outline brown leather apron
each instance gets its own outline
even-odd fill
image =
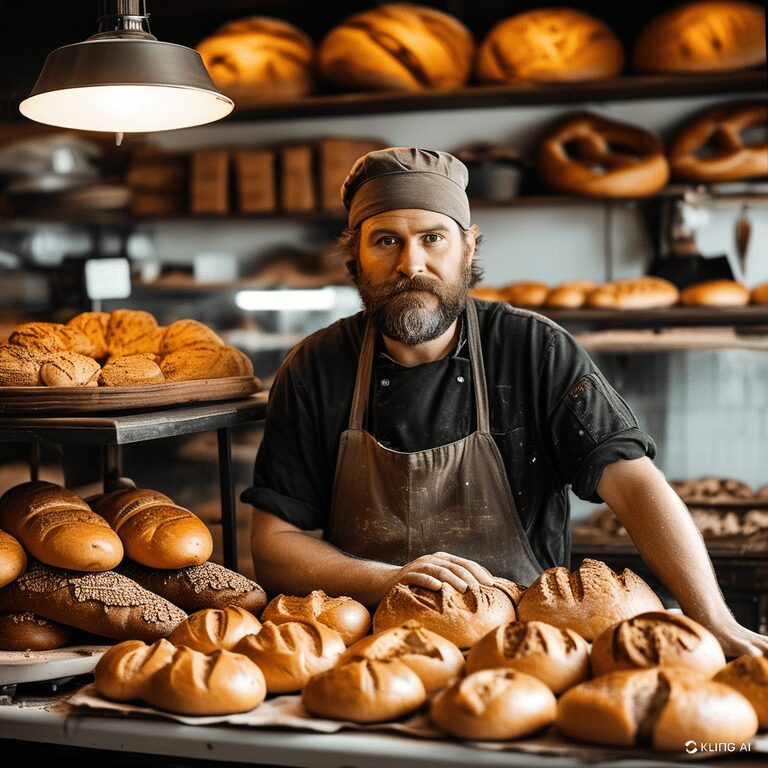
[[[325,537],[333,545],[354,556],[402,565],[426,554],[444,551],[476,561],[495,574],[528,586],[542,570],[534,556],[520,521],[500,454],[490,432],[488,399],[476,309],[471,298],[467,303],[468,346],[473,375],[478,430],[459,441],[417,452],[400,452],[383,447],[362,426],[368,400],[376,335],[375,323],[368,321],[361,351],[348,429],[342,433],[337,461],[329,525]]]

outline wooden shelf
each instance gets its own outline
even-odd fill
[[[562,325],[582,324],[602,328],[662,328],[692,326],[765,326],[768,330],[768,306],[750,305],[750,306],[730,308],[704,307],[687,307],[679,306],[667,308],[641,310],[573,309],[539,308],[535,310]]]

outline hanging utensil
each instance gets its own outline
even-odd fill
[[[748,216],[748,207],[745,203],[741,208],[740,214],[735,223],[735,242],[737,255],[742,279],[745,279],[746,271],[746,260],[752,229],[752,223]]]

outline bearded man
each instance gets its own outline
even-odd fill
[[[449,153],[414,148],[391,148],[369,153],[356,161],[341,190],[349,221],[341,240],[365,310],[309,336],[292,350],[279,369],[270,392],[264,436],[256,461],[254,483],[241,497],[254,506],[251,544],[257,578],[269,592],[303,595],[317,588],[374,606],[396,582],[437,590],[446,582],[462,592],[501,576],[528,586],[544,568],[570,564],[568,487],[582,498],[608,504],[626,528],[648,565],[673,593],[684,611],[714,632],[728,654],[768,650],[768,639],[739,625],[723,600],[705,546],[686,508],[653,463],[655,445],[627,405],[569,333],[546,317],[505,304],[474,300],[467,294],[482,274],[474,261],[480,233],[470,220],[466,167]]]

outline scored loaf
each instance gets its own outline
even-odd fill
[[[624,309],[645,309],[670,307],[678,303],[681,294],[674,284],[662,278],[651,276],[642,277],[621,279],[599,286],[586,295],[585,306],[593,308]]]
[[[731,661],[712,678],[717,682],[723,683],[736,689],[749,700],[756,712],[761,730],[768,730],[768,657],[745,654]]]
[[[262,627],[261,622],[250,612],[237,606],[228,606],[220,609],[211,608],[198,611],[189,616],[176,627],[169,637],[169,641],[175,645],[183,645],[204,653],[210,653],[218,649],[231,650],[247,635],[258,634]]]
[[[206,562],[212,554],[213,544],[211,533],[205,523],[190,511],[176,504],[165,494],[149,489],[126,488],[88,498],[88,502],[94,511],[104,517],[121,539],[126,555],[142,565],[162,569],[177,569]]]
[[[25,550],[17,539],[6,531],[0,530],[0,587],[2,587],[18,578],[25,570],[27,566],[27,558]]]
[[[105,571],[113,568],[123,559],[123,545],[106,520],[91,509],[85,501],[71,491],[53,483],[41,481],[32,481],[12,487],[0,499],[0,526],[17,537],[28,553],[41,562],[60,568],[82,571]]]
[[[55,649],[67,645],[73,637],[74,630],[70,627],[60,623],[51,621],[31,612],[25,611],[15,611],[13,612],[0,612],[0,651],[42,651]]]
[[[177,648],[167,640],[162,638],[149,645],[140,640],[126,640],[108,649],[99,660],[94,670],[94,683],[99,694],[113,701],[129,701],[141,698],[147,682],[154,673],[171,661]]]

